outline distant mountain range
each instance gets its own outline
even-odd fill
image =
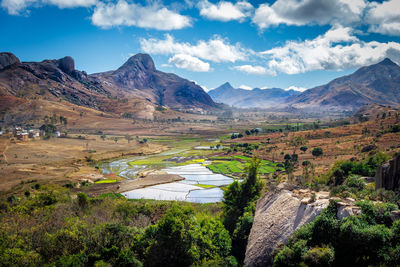
[[[209,91],[208,93],[215,102],[223,103],[232,106],[240,108],[267,108],[277,104],[278,103],[284,103],[289,97],[294,96],[300,94],[300,92],[292,90],[286,90],[278,88],[262,89],[256,88],[249,90],[238,88],[237,89],[232,87],[229,82],[227,82],[215,89]]]
[[[41,62],[22,62],[14,55],[10,53],[0,53],[0,98],[7,97],[8,101],[0,101],[0,110],[7,110],[7,105],[13,105],[13,102],[24,101],[43,100],[57,102],[66,101],[80,106],[84,106],[101,111],[117,114],[137,114],[147,110],[152,113],[158,105],[177,110],[188,110],[197,111],[214,109],[218,107],[211,98],[201,87],[190,81],[170,73],[165,73],[157,70],[151,57],[146,54],[138,54],[133,56],[124,64],[116,70],[89,75],[83,71],[76,70],[73,58],[67,57],[56,60],[45,60]]]
[[[278,88],[266,89],[262,90],[257,88],[252,90],[235,89],[228,83],[208,92],[214,101],[237,107],[246,108],[256,107],[288,109],[296,109],[312,111],[324,110],[347,111],[355,111],[364,105],[369,104],[391,105],[396,106],[400,104],[400,67],[389,59],[387,58],[379,63],[369,66],[361,68],[352,74],[338,78],[325,85],[319,86],[305,91],[301,93],[293,90],[287,91]]]
[[[356,110],[360,107],[367,104],[379,104],[396,106],[400,104],[400,67],[389,59],[387,58],[379,63],[361,68],[352,74],[335,79],[327,84],[310,89],[296,96],[289,98],[287,104],[290,106],[301,109],[319,109],[352,110]]]

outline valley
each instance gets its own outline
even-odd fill
[[[112,265],[143,266],[159,266],[158,255],[164,253],[177,257],[170,261],[179,266],[183,257],[191,258],[181,266],[260,266],[271,265],[282,266],[308,260],[308,252],[326,248],[317,239],[305,247],[301,259],[290,257],[297,246],[292,238],[306,231],[325,232],[316,228],[321,220],[337,225],[368,216],[359,231],[371,231],[379,223],[377,234],[397,231],[399,196],[397,189],[400,182],[396,165],[400,151],[400,111],[395,88],[390,89],[391,82],[384,82],[388,75],[397,83],[398,66],[389,60],[362,68],[355,73],[302,93],[274,88],[249,91],[234,88],[228,83],[208,93],[194,83],[174,75],[158,71],[149,55],[139,54],[132,56],[118,70],[88,75],[75,69],[73,59],[68,57],[40,62],[21,62],[10,54],[2,53],[0,76],[0,229],[8,245],[0,255],[9,264],[30,265],[76,263],[80,266],[96,266],[102,262]],[[394,236],[385,241],[385,254],[376,260],[365,260],[370,250],[359,252],[357,261],[395,263],[392,249],[397,246]],[[373,97],[380,93],[368,92],[369,98],[362,97],[353,87],[375,90],[381,81],[392,92],[378,101]],[[330,246],[326,253],[341,255],[335,261],[350,260],[335,241],[327,237]],[[212,252],[193,254],[192,249],[209,246]],[[185,244],[186,237],[192,241],[178,254],[173,247]],[[176,229],[183,240],[171,237],[171,228]],[[19,244],[12,245],[17,234]],[[353,100],[346,93],[351,89]],[[32,241],[31,236],[37,236],[39,240]],[[58,239],[64,243],[61,251]]]

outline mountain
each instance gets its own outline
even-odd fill
[[[240,88],[237,89],[233,88],[228,82],[215,89],[209,91],[208,93],[215,102],[223,103],[232,106],[242,108],[252,108],[256,107],[261,108],[265,108],[270,107],[279,103],[284,103],[288,97],[296,95],[301,93],[293,90],[288,90],[288,91],[278,88],[263,89],[255,88],[251,90],[240,89]]]
[[[213,101],[201,87],[196,84],[171,73],[166,73],[156,70],[153,60],[148,54],[138,54],[129,58],[127,62],[115,71],[93,74],[92,76],[101,82],[106,90],[111,91],[115,89],[131,93],[134,88],[140,96],[144,96],[153,102],[159,105],[166,106],[176,109],[192,109],[199,108],[204,109],[215,108],[216,105]]]
[[[59,102],[66,101],[76,105],[83,106],[105,112],[117,114],[126,114],[133,117],[137,114],[141,114],[147,110],[151,113],[159,105],[178,110],[202,111],[216,108],[217,106],[210,97],[202,88],[195,84],[174,74],[166,73],[157,70],[151,57],[146,54],[138,54],[133,56],[124,64],[116,70],[89,75],[83,71],[76,70],[73,58],[67,57],[57,60],[45,60],[41,62],[22,62],[14,55],[10,53],[0,53],[0,98],[14,99],[11,101],[0,101],[0,110],[6,110],[8,106],[15,102],[38,100],[55,101]],[[153,118],[149,115],[144,118]]]
[[[344,110],[355,111],[360,107],[367,104],[372,104],[391,105],[396,106],[400,104],[400,67],[389,59],[387,58],[379,63],[370,66],[362,67],[352,74],[335,79],[327,84],[310,89],[297,96],[290,97],[287,104],[295,108],[304,109],[319,109]]]

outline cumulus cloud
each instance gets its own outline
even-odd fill
[[[291,25],[295,25],[299,26],[314,23],[319,25],[340,23],[343,24],[347,24],[360,21],[363,11],[367,4],[364,0],[277,0],[271,5],[267,3],[260,5],[256,10],[252,21],[262,29],[281,24]]]
[[[251,12],[253,9],[252,5],[246,1],[239,1],[234,4],[230,2],[225,1],[221,1],[216,4],[211,3],[207,0],[199,1],[198,7],[200,11],[200,15],[208,19],[213,20],[217,20],[226,22],[227,21],[236,20],[243,21],[246,17],[250,16]]]
[[[249,86],[245,85],[240,85],[238,88],[246,90],[252,90],[253,88]]]
[[[38,6],[45,5],[54,5],[60,8],[64,8],[87,7],[94,6],[97,2],[97,0],[2,0],[1,5],[2,8],[6,9],[9,14],[14,15],[18,15],[27,11],[28,8],[34,5]]]
[[[116,3],[107,3],[99,2],[96,7],[92,16],[92,23],[103,28],[109,28],[115,26],[134,26],[144,28],[148,28],[160,30],[171,30],[180,29],[191,26],[191,18],[181,15],[162,6],[155,4],[148,6],[143,6],[139,4],[129,3],[124,0],[120,0]]]
[[[197,72],[208,72],[210,69],[210,64],[199,59],[199,58],[188,55],[182,54],[177,54],[170,58],[168,62],[173,64],[177,67],[179,68]]]
[[[265,67],[259,66],[246,65],[242,65],[240,66],[234,66],[233,68],[242,72],[244,72],[250,74],[259,75],[263,75],[267,73],[267,69]]]
[[[396,0],[390,0],[380,3],[374,2],[370,3],[370,6],[366,16],[366,21],[370,24],[369,31],[383,34],[392,35],[400,35],[400,1]]]
[[[274,74],[281,72],[288,74],[296,74],[316,70],[338,70],[355,68],[375,63],[388,56],[393,60],[399,62],[400,58],[400,44],[395,42],[380,43],[375,41],[367,42],[359,40],[353,33],[353,28],[338,26],[331,29],[324,34],[317,37],[315,39],[302,41],[287,41],[284,46],[274,48],[260,53],[268,59],[268,71]]]
[[[293,86],[293,85],[289,87],[285,89],[283,89],[287,91],[292,90],[302,92],[306,91],[307,89],[308,88]]]
[[[218,36],[215,36],[207,41],[201,40],[195,44],[191,44],[186,42],[177,42],[170,34],[166,34],[164,39],[157,39],[153,38],[147,39],[142,38],[140,41],[141,48],[144,52],[152,54],[174,55],[179,54],[189,55],[198,58],[215,62],[235,62],[239,60],[245,60],[249,51],[244,49],[238,44],[232,45],[226,40]]]

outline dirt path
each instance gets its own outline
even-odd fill
[[[4,162],[8,164],[7,155],[6,157],[6,152],[9,146],[8,147],[9,141],[5,141],[5,143],[3,151],[2,150],[3,160],[6,161]]]
[[[108,184],[94,184],[90,186],[85,188],[75,189],[75,191],[84,192],[91,196],[97,196],[104,193],[122,193],[138,189],[156,185],[169,183],[184,180],[184,178],[178,175],[170,174],[156,174],[152,173],[144,177],[133,180],[124,180],[116,183]]]

